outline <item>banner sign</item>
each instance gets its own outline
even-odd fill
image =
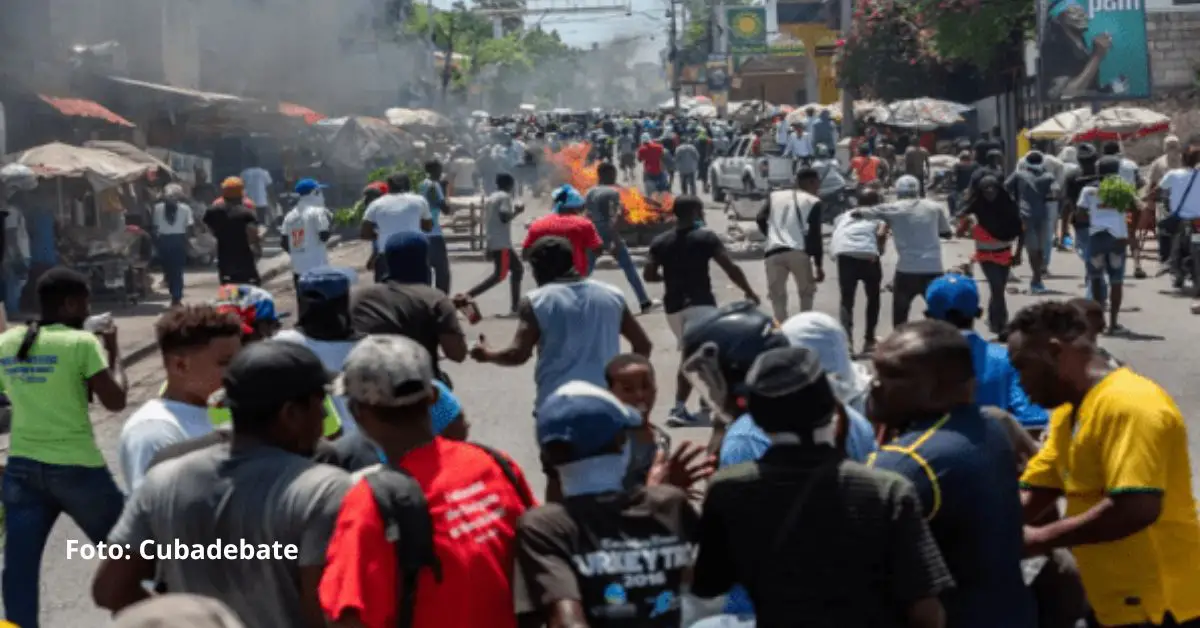
[[[1078,101],[1129,100],[1150,98],[1151,79],[1144,0],[1038,0],[1038,84],[1043,101]]]
[[[731,51],[753,51],[766,48],[767,40],[767,16],[765,7],[735,7],[726,9],[729,46]]]
[[[710,95],[728,91],[730,86],[729,60],[723,57],[710,57],[706,65],[707,89]]]

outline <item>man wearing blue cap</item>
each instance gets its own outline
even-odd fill
[[[1031,402],[1020,384],[1018,373],[1012,365],[1005,345],[989,342],[973,330],[974,321],[979,318],[982,312],[977,284],[971,277],[952,273],[939,277],[930,284],[924,295],[927,307],[926,317],[951,323],[962,332],[970,345],[975,373],[975,401],[981,406],[994,406],[1009,412],[1028,430],[1039,432],[1046,427],[1048,416],[1046,410]]]
[[[582,381],[569,381],[558,388],[540,405],[537,431],[543,462],[554,467],[562,483],[563,502],[549,503],[526,512],[517,523],[515,609],[519,616],[534,617],[550,626],[581,625],[627,625],[680,626],[681,600],[684,573],[691,568],[699,533],[699,517],[681,488],[658,484],[653,476],[646,487],[627,491],[624,482],[629,463],[630,442],[627,433],[642,424],[641,416],[603,388]]]
[[[309,177],[298,181],[294,189],[299,199],[296,204],[285,216],[282,223],[281,248],[289,254],[292,263],[295,282],[307,271],[328,265],[327,242],[330,236],[331,212],[326,208],[322,191],[326,186]],[[301,293],[297,284],[297,295]]]

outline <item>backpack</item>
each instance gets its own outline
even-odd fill
[[[398,627],[411,628],[413,623],[418,577],[423,568],[432,570],[435,579],[440,583],[442,576],[441,564],[436,554],[433,539],[433,524],[423,490],[415,479],[403,470],[384,464],[379,464],[359,472],[356,476],[365,480],[370,488],[384,523],[386,537],[395,550],[399,575],[397,581],[401,589],[397,599]],[[468,443],[482,450],[491,457],[514,488],[527,509],[534,505],[533,497],[519,480],[512,465],[502,454],[484,445]]]

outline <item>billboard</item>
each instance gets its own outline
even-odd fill
[[[763,52],[767,46],[767,22],[766,7],[735,7],[726,9],[729,49],[733,52]]]
[[[1038,0],[1038,85],[1043,101],[1074,101],[1078,102],[1143,99],[1151,97],[1151,80],[1144,0]]]

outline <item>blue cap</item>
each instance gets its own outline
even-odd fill
[[[438,391],[438,399],[431,408],[432,427],[435,434],[439,435],[456,419],[462,414],[462,408],[460,402],[446,384],[436,378],[433,382]]]
[[[576,188],[568,184],[567,183],[555,190],[552,196],[554,200],[553,212],[557,213],[564,208],[568,208],[573,209],[585,206],[585,199]]]
[[[302,274],[298,281],[298,291],[308,299],[331,300],[347,296],[356,279],[353,272],[347,269],[328,267],[318,267]]]
[[[957,312],[961,315],[974,318],[980,314],[980,296],[976,282],[971,278],[957,273],[949,273],[938,278],[929,284],[924,296],[926,303],[928,315],[933,318],[943,320],[947,318],[951,312]]]
[[[320,183],[316,180],[311,178],[305,178],[297,182],[294,189],[295,193],[302,196],[310,194],[319,189],[325,189],[329,186]]]
[[[543,446],[556,442],[567,443],[571,448],[570,461],[576,461],[607,453],[620,434],[631,428],[641,425],[643,420],[636,411],[621,402],[607,390],[585,381],[571,381],[559,387],[543,401],[537,410],[537,435],[539,444]]]

